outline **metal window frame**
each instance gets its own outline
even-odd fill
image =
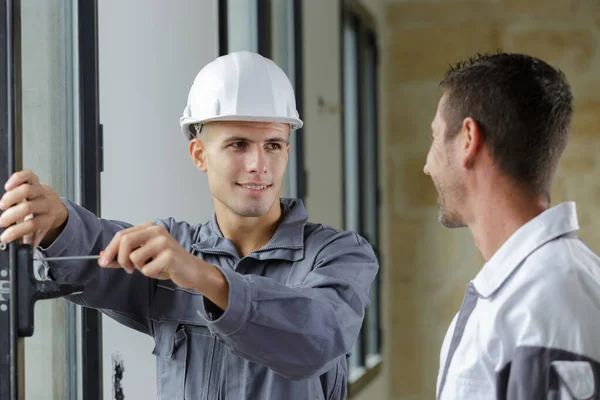
[[[227,16],[228,10],[228,0],[219,0],[218,3],[218,52],[219,56],[222,56],[228,54],[228,20]]]
[[[294,32],[295,64],[294,68],[295,74],[295,89],[297,110],[300,116],[303,116],[305,107],[304,100],[304,69],[303,65],[304,61],[303,49],[303,0],[293,0],[294,16]],[[297,199],[305,200],[308,193],[308,173],[305,166],[304,149],[304,137],[306,133],[305,127],[296,131],[296,143],[295,141],[297,181]]]
[[[20,27],[20,0],[3,0],[0,4],[0,110],[6,111],[0,113],[0,160],[7,160],[0,163],[0,179],[3,183],[21,166],[20,151],[22,146],[20,124]],[[0,249],[0,387],[0,399],[15,400],[23,396],[24,375],[23,350],[23,340],[18,338],[17,329],[17,290],[16,257],[17,243],[12,243]]]
[[[100,173],[103,168],[103,153],[102,128],[99,122],[98,55],[98,13],[97,0],[78,0],[79,101],[80,144],[81,175],[80,173],[81,206],[100,216]],[[99,400],[103,398],[101,341],[102,327],[101,313],[93,309],[82,307],[81,312],[81,329],[80,333],[82,345],[82,397],[87,400]]]
[[[345,167],[348,163],[357,164],[359,173],[358,178],[358,182],[354,183],[358,185],[358,233],[361,233],[363,220],[362,193],[364,189],[362,174],[362,165],[363,161],[361,155],[362,128],[364,123],[364,116],[362,110],[362,100],[364,97],[362,81],[363,73],[362,66],[360,21],[357,16],[342,7],[342,18],[340,38],[341,44],[340,62],[341,66],[341,93],[340,102],[343,104],[341,116],[341,142],[342,166],[341,170],[342,178],[343,208],[342,206],[344,228],[348,230],[346,215],[348,208],[347,188],[349,184],[346,180]],[[358,130],[357,135],[359,143],[356,159],[349,159],[349,155],[346,151],[347,138],[346,137],[346,109],[345,98],[346,92],[345,88],[346,78],[345,61],[346,63],[345,40],[345,26],[350,26],[356,33],[356,57],[353,61],[355,65],[357,78],[356,87],[357,85],[356,95],[358,111],[357,120]],[[364,367],[366,364],[366,354],[367,340],[364,330],[366,326],[366,318],[365,317],[357,341],[360,346],[358,354],[354,354],[358,361],[359,366]]]
[[[377,163],[375,166],[375,186],[376,190],[375,209],[376,226],[373,238],[369,238],[375,243],[374,247],[374,251],[378,259],[380,266],[380,271],[375,278],[375,282],[379,289],[377,298],[376,299],[377,319],[379,327],[378,332],[378,351],[381,353],[383,334],[381,326],[381,319],[382,315],[381,310],[382,305],[381,300],[381,272],[383,261],[383,257],[381,253],[381,237],[380,233],[381,227],[381,177],[379,161],[379,157],[380,153],[379,148],[380,143],[379,136],[380,123],[379,118],[379,73],[376,71],[379,64],[379,57],[376,34],[373,30],[368,30],[365,36],[368,43],[374,49],[374,71],[375,75],[374,84],[374,106],[375,110],[374,123],[374,132],[377,133],[373,139],[374,159]],[[365,214],[362,218],[369,218]]]
[[[258,49],[258,53],[268,58],[272,58],[271,31],[271,0],[257,0],[257,7]]]

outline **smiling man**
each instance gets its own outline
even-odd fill
[[[84,293],[70,299],[85,306],[96,308],[125,325],[154,337],[157,362],[157,390],[159,399],[342,399],[346,397],[347,357],[358,335],[369,300],[369,289],[378,269],[378,261],[369,243],[355,233],[308,222],[308,215],[300,200],[279,198],[288,157],[290,133],[303,125],[296,110],[293,88],[285,75],[272,61],[250,52],[237,52],[218,58],[201,70],[192,85],[180,127],[190,141],[189,154],[197,168],[206,173],[215,208],[214,218],[205,224],[190,224],[169,219],[133,226],[124,222],[101,219],[73,203],[59,197],[50,187],[40,184],[34,172],[22,171],[13,175],[5,185],[6,193],[0,201],[0,227],[8,227],[0,238],[5,243],[22,238],[37,244],[48,257],[101,253],[100,263],[80,261],[51,263],[48,276],[57,281],[85,283]]]

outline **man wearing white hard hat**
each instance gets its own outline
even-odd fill
[[[288,136],[303,125],[296,110],[293,88],[284,72],[270,60],[251,52],[237,52],[216,59],[201,70],[194,81],[180,122],[183,133],[189,140],[189,154],[196,167],[207,174],[215,210],[212,220],[202,224],[164,219],[136,226],[124,222],[101,219],[57,194],[29,171],[20,171],[10,178],[0,204],[0,227],[8,227],[0,238],[4,243],[27,237],[48,257],[101,253],[100,261],[83,261],[49,264],[49,277],[63,283],[85,283],[83,294],[69,298],[74,302],[98,309],[127,326],[153,336],[156,346],[158,399],[342,399],[346,397],[347,359],[359,332],[369,300],[369,289],[380,266],[368,241],[354,233],[311,222],[301,200],[279,198],[290,147]],[[34,218],[23,221],[31,213]]]

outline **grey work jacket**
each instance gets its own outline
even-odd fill
[[[379,268],[377,259],[369,243],[354,232],[337,230],[324,225],[307,222],[308,215],[300,200],[282,199],[283,218],[270,243],[241,259],[232,243],[223,237],[214,218],[206,224],[193,225],[169,219],[154,221],[162,226],[188,251],[220,269],[228,281],[230,293],[228,309],[223,312],[196,291],[179,288],[170,281],[149,279],[137,271],[130,275],[121,269],[102,269],[93,261],[62,261],[50,265],[48,275],[57,282],[86,284],[82,294],[69,297],[76,303],[97,309],[127,326],[152,336],[155,341],[154,354],[157,360],[157,391],[159,399],[306,400],[345,399],[348,372],[346,358],[357,338],[369,300],[369,289]],[[98,254],[110,241],[116,232],[132,225],[123,222],[100,219],[90,212],[71,202],[63,200],[70,213],[65,229],[51,246],[41,250],[48,256]]]

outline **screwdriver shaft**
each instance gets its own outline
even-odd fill
[[[45,261],[51,261],[72,260],[95,260],[99,259],[100,256],[96,255],[90,255],[88,256],[72,256],[54,257],[50,257],[34,258],[34,260]]]

